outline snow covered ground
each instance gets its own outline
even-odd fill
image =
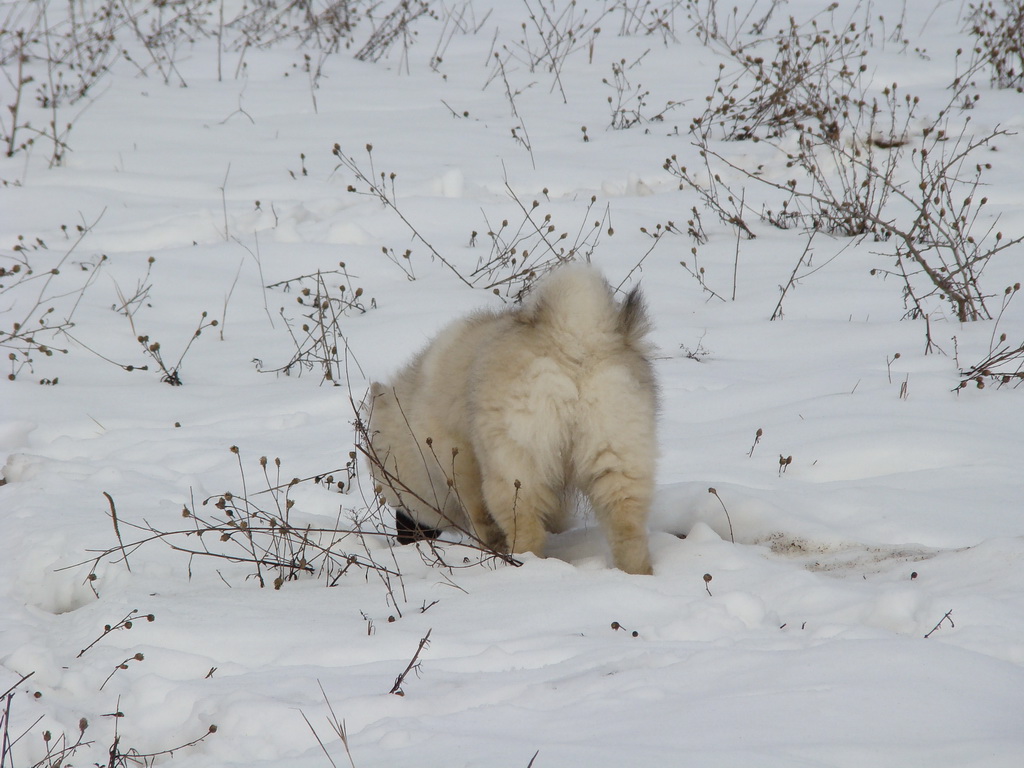
[[[350,759],[327,717],[343,720],[354,766],[1021,766],[1024,748],[1024,388],[957,386],[1005,332],[1010,347],[1024,342],[1024,306],[1002,294],[1024,275],[1022,245],[994,255],[979,279],[993,319],[962,323],[938,295],[924,300],[930,321],[908,319],[892,243],[772,227],[756,215],[780,195],[720,163],[721,179],[744,194],[752,240],[718,218],[696,190],[662,168],[671,155],[710,184],[689,127],[705,108],[721,63],[734,73],[736,61],[692,28],[708,2],[438,2],[376,63],[352,56],[373,28],[365,21],[352,48],[325,57],[314,44],[220,50],[215,34],[177,43],[173,64],[136,46],[59,120],[73,120],[63,163],[51,168],[46,137],[0,161],[0,325],[14,375],[0,394],[0,694],[0,731],[16,742],[0,767],[56,764],[45,754],[83,740],[70,765],[116,764],[109,749],[146,755],[202,740],[154,760],[183,767],[346,765]],[[111,508],[124,543],[194,525],[183,509],[212,518],[225,491],[275,510],[271,485],[331,473],[346,489],[306,480],[290,489],[292,526],[346,527],[367,517],[368,486],[345,473],[354,444],[353,409],[372,379],[386,378],[453,316],[508,300],[466,280],[516,230],[535,259],[547,252],[531,221],[599,265],[614,285],[642,284],[654,319],[661,395],[659,487],[651,522],[654,577],[616,572],[592,516],[551,540],[548,556],[508,567],[451,543],[439,567],[426,547],[390,547],[381,537],[350,537],[340,547],[388,571],[355,566],[333,583],[315,575],[260,589],[253,565],[174,551],[198,540],[175,535],[93,561],[118,544]],[[872,4],[793,2],[755,5],[738,40],[773,7],[762,37],[815,16],[823,29],[851,20],[866,34],[865,85],[876,96],[890,83],[922,99],[910,125],[914,139],[950,100],[948,87],[971,45],[960,3],[908,0],[897,14]],[[995,218],[1008,239],[1024,234],[1024,95],[991,88],[984,69],[975,74],[977,105],[949,118],[977,138],[1007,128],[964,166],[987,162],[978,234]],[[304,333],[318,269],[333,295],[359,304],[339,316],[334,383],[317,367],[274,373],[308,345]],[[712,142],[726,160],[782,184],[794,173],[766,142]],[[49,306],[48,327],[71,315],[74,327],[34,336],[55,354],[18,347],[14,322],[36,324]],[[577,30],[572,51],[542,53],[544,27]],[[22,112],[39,127],[48,119],[31,94],[47,70],[35,62],[37,83],[26,87]],[[183,384],[169,387],[146,348],[156,343],[166,366]],[[636,22],[662,10],[666,26],[648,35]],[[695,208],[708,241],[699,244],[685,232]],[[398,695],[388,693],[430,633]],[[383,204],[351,166],[379,185],[393,206]],[[898,173],[914,175],[908,147]],[[208,534],[210,550],[233,551]]]

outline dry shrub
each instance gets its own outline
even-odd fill
[[[977,41],[973,52],[975,61],[988,67],[992,84],[1000,88],[1011,88],[1024,92],[1024,0],[984,0],[969,4],[965,28]]]

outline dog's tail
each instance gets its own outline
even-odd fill
[[[559,267],[541,279],[523,307],[522,316],[525,321],[537,325],[546,325],[563,333],[568,333],[583,342],[603,332],[622,336],[628,345],[643,348],[644,338],[652,328],[640,287],[634,287],[621,303],[615,301],[613,290],[598,270],[585,263],[575,263]]]
[[[646,304],[639,286],[635,286],[629,293],[619,308],[618,319],[618,331],[624,335],[630,344],[636,346],[642,344],[645,337],[651,330],[651,323],[647,310]]]

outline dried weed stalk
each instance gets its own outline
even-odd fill
[[[603,78],[602,83],[612,89],[614,95],[609,95],[607,99],[611,112],[610,127],[615,130],[625,130],[644,123],[663,122],[667,113],[681,105],[676,101],[668,101],[660,111],[650,116],[644,114],[648,104],[649,90],[645,90],[641,84],[634,85],[629,79],[627,72],[637,66],[643,57],[643,56],[628,64],[625,58],[612,63],[612,79]]]
[[[690,29],[703,44],[721,46],[731,49],[738,46],[741,35],[746,34],[761,35],[778,7],[783,4],[785,0],[757,0],[742,8],[738,5],[725,4],[720,8],[717,0],[685,0],[686,14],[691,24]]]
[[[66,334],[74,326],[73,317],[86,291],[94,284],[107,257],[101,254],[77,262],[71,259],[87,235],[103,216],[103,211],[92,222],[78,225],[72,230],[66,226],[61,227],[65,238],[69,243],[61,256],[54,258],[45,240],[37,237],[30,241],[22,236],[8,251],[0,252],[0,259],[7,263],[0,265],[0,298],[18,305],[16,319],[0,329],[0,349],[8,350],[7,356],[11,366],[7,379],[14,380],[24,369],[33,372],[33,356],[39,354],[50,358],[54,353],[67,354],[68,348],[53,346],[52,339],[59,334]],[[73,281],[71,276],[80,273],[84,278]],[[57,383],[55,378],[45,383]]]
[[[606,206],[599,219],[594,210],[597,204],[596,196],[591,197],[575,231],[560,228],[554,223],[552,213],[542,211],[542,204],[537,198],[526,204],[506,181],[505,186],[509,198],[515,203],[519,215],[512,220],[506,218],[496,225],[492,225],[485,212],[486,233],[491,246],[487,255],[480,258],[469,278],[471,284],[503,297],[521,300],[536,279],[557,265],[578,260],[589,261],[604,234],[612,235],[614,231],[610,224],[610,209]],[[547,201],[548,190],[544,188],[542,194]],[[470,241],[476,241],[475,232]]]
[[[288,293],[297,285],[296,303],[304,310],[301,321],[292,320],[282,307],[279,312],[296,350],[288,362],[276,368],[266,368],[261,360],[254,360],[258,371],[300,375],[305,371],[320,370],[322,382],[336,384],[343,380],[348,358],[347,343],[341,326],[342,318],[354,313],[361,314],[376,306],[374,299],[366,301],[362,287],[355,287],[344,262],[339,262],[339,268],[292,278],[267,285],[268,290],[278,288]]]
[[[518,27],[518,37],[503,44],[501,52],[494,52],[494,62],[510,69],[513,62],[525,66],[529,73],[546,72],[552,76],[551,92],[558,90],[565,104],[569,101],[560,75],[568,56],[585,49],[592,63],[595,44],[601,30],[600,23],[613,9],[604,3],[597,9],[576,1],[560,2],[556,0],[521,0],[527,11],[527,19]],[[493,72],[488,82],[494,79]]]
[[[961,380],[957,388],[962,389],[972,384],[979,389],[984,389],[987,384],[998,388],[1011,385],[1015,388],[1024,383],[1024,341],[1015,345],[1009,342],[1005,332],[996,337],[999,326],[1005,312],[1012,300],[1020,290],[1022,284],[1017,283],[1004,289],[1001,306],[994,323],[988,351],[984,358],[973,366],[961,370]]]
[[[347,508],[340,503],[335,524],[326,526],[305,522],[292,494],[296,487],[309,484],[342,493],[360,487],[357,458],[361,453],[371,461],[378,460],[369,445],[365,426],[357,415],[358,451],[350,452],[346,466],[307,478],[282,479],[280,459],[259,459],[263,490],[251,491],[239,449],[233,446],[230,451],[237,459],[242,492],[229,491],[182,505],[183,527],[172,528],[117,517],[117,546],[93,551],[95,557],[67,568],[89,565],[88,581],[95,591],[101,580],[97,572],[103,563],[125,563],[143,547],[158,542],[187,557],[190,578],[194,559],[203,558],[248,567],[247,577],[263,588],[281,589],[287,583],[311,577],[333,588],[350,572],[378,578],[386,590],[388,603],[401,615],[401,605],[406,602],[404,582],[394,550],[401,542],[396,522],[375,492],[361,507]],[[487,548],[469,531],[458,541],[417,540],[418,550],[425,563],[448,570],[493,562],[519,563],[513,557]],[[446,552],[452,547],[476,555],[453,561]],[[390,476],[389,481],[403,488],[400,478]]]

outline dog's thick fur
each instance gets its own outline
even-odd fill
[[[656,449],[655,429],[656,391],[645,335],[650,328],[640,290],[634,289],[620,305],[600,273],[586,264],[564,265],[542,278],[521,307],[503,313],[481,312],[452,323],[389,384],[372,384],[368,418],[370,466],[387,503],[425,529],[471,526],[488,545],[507,551],[542,553],[547,531],[564,530],[573,489],[587,496],[608,538],[616,567],[632,574],[651,574],[646,522],[652,492]]]

